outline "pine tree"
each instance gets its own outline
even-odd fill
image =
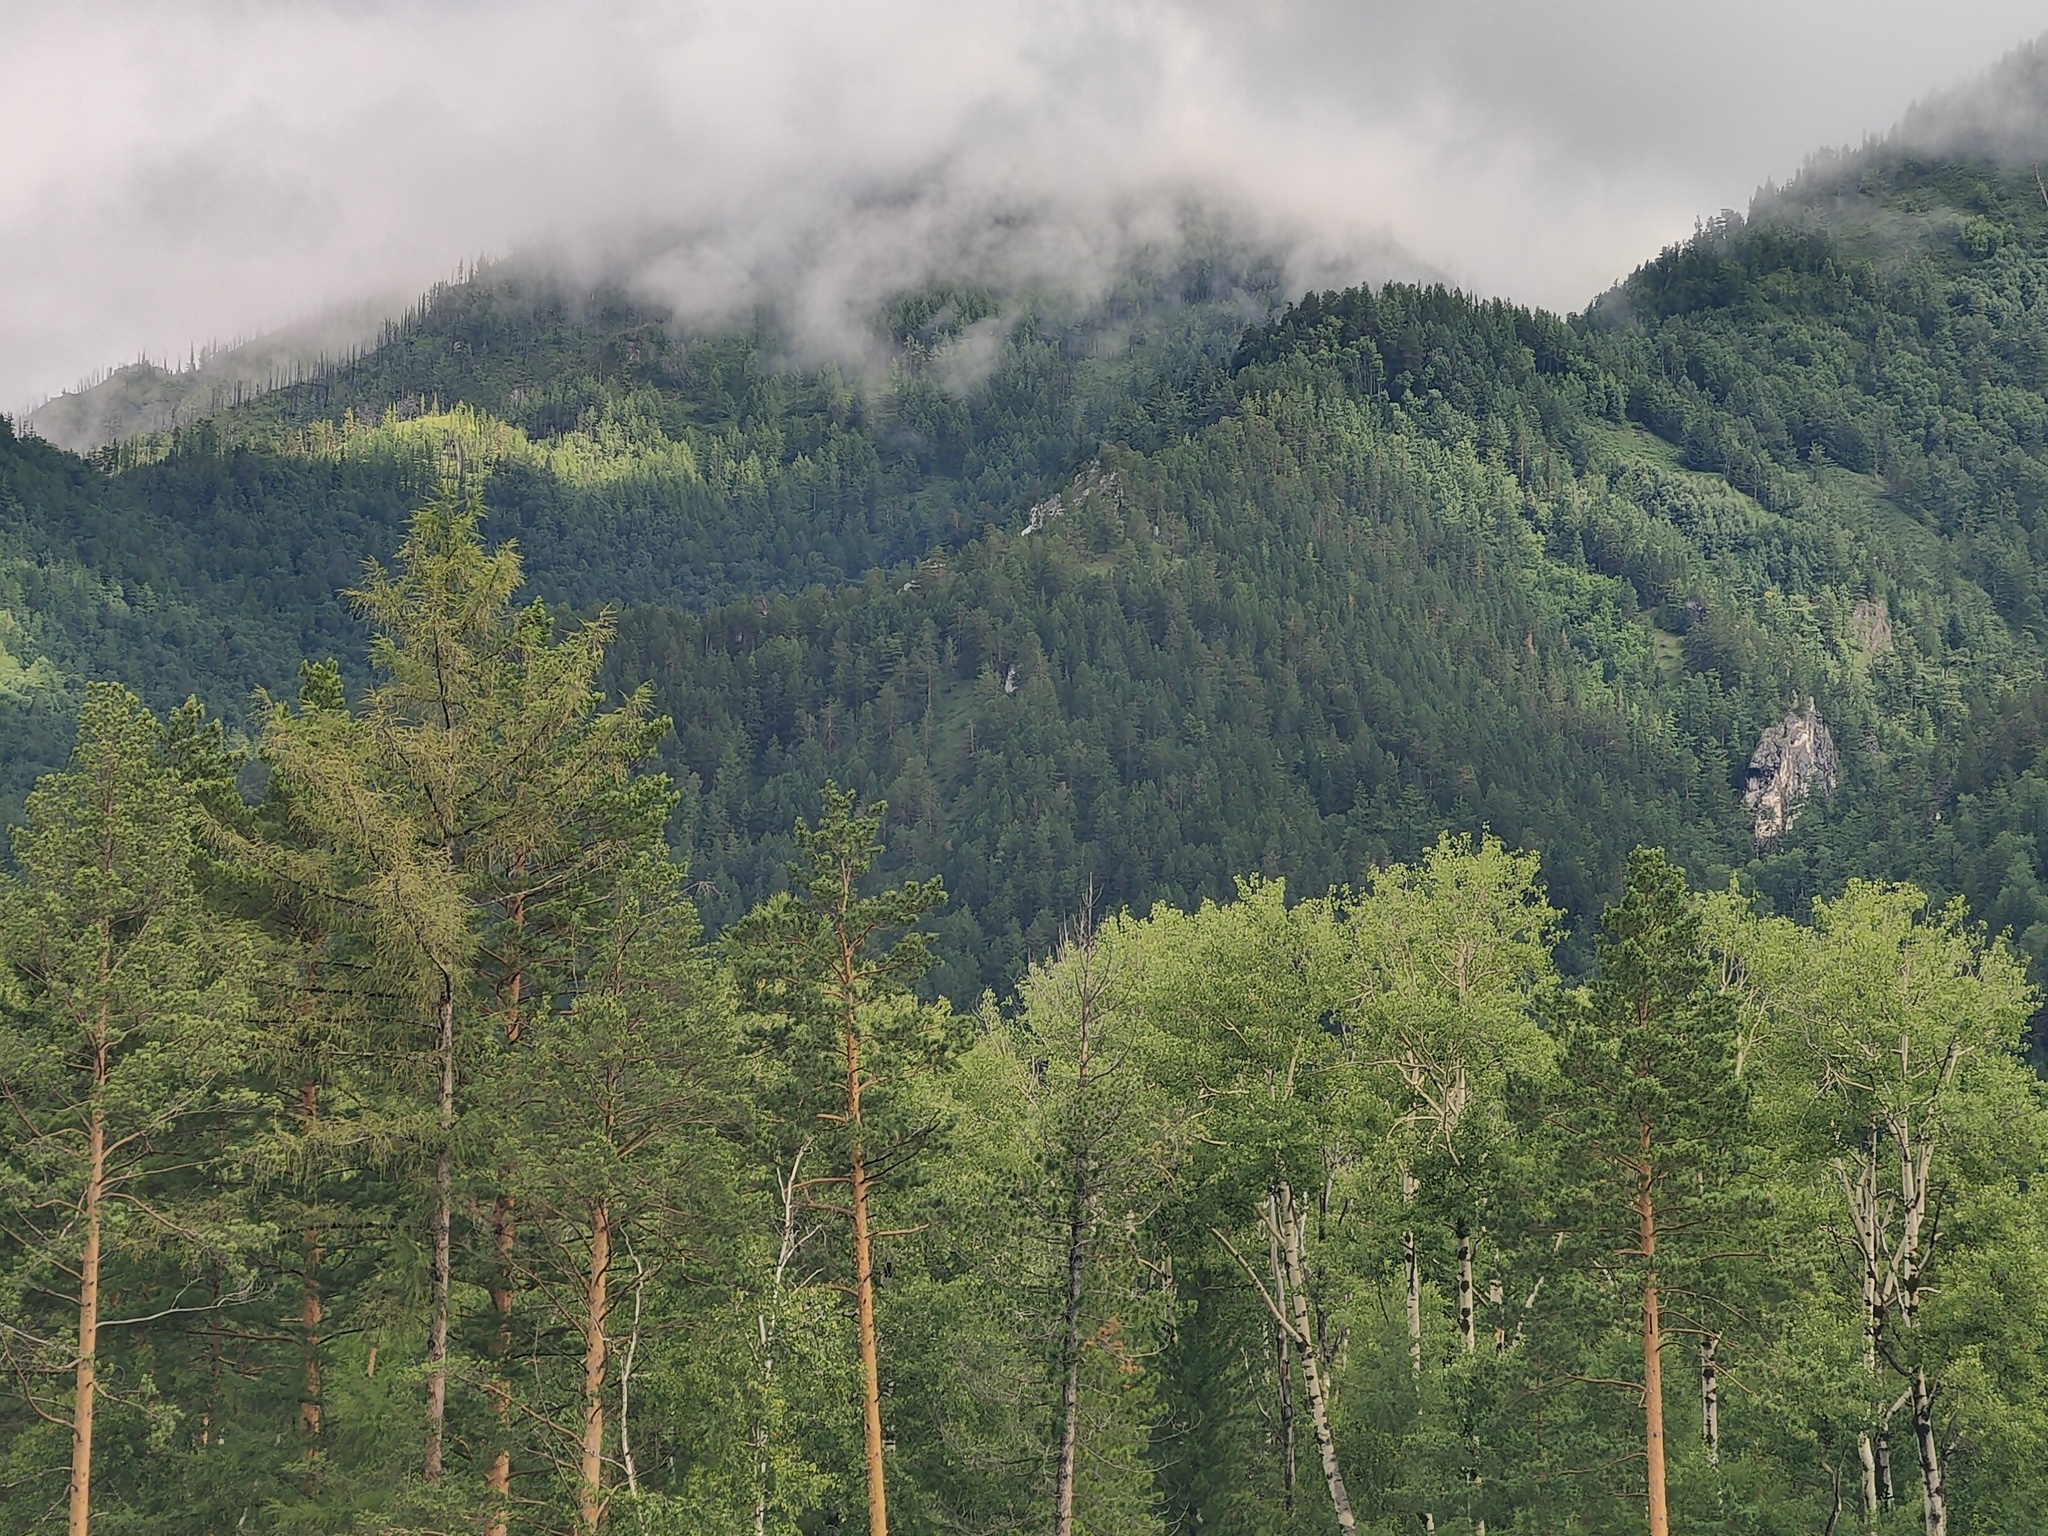
[[[130,1249],[200,1250],[235,1265],[231,1246],[191,1177],[208,1158],[202,1124],[229,1111],[249,1049],[253,946],[240,923],[201,910],[196,863],[194,796],[172,767],[161,727],[134,696],[116,685],[95,683],[86,693],[71,765],[41,781],[12,840],[22,875],[0,885],[0,1011],[0,1093],[10,1125],[0,1187],[6,1213],[0,1257],[0,1350],[35,1414],[70,1431],[69,1532],[87,1536],[92,1515],[96,1418],[105,1384],[119,1379],[108,1357],[107,1340],[138,1319],[104,1317],[108,1275]],[[138,1310],[158,1316],[219,1306],[157,1295]]]
[[[1669,1536],[1660,1277],[1696,1258],[1712,1234],[1708,1222],[1728,1178],[1730,1150],[1741,1145],[1745,1096],[1734,1069],[1734,1008],[1714,983],[1696,903],[1680,870],[1659,851],[1639,849],[1630,856],[1623,897],[1604,914],[1595,980],[1566,1012],[1557,1106],[1568,1156],[1583,1170],[1576,1194],[1603,1249],[1593,1261],[1614,1266],[1639,1300],[1647,1518],[1650,1536]]]
[[[642,1332],[642,1304],[647,1288],[688,1267],[719,1272],[738,1174],[732,1153],[741,1106],[742,1060],[727,989],[699,945],[695,914],[679,892],[683,872],[652,852],[624,870],[604,909],[583,914],[578,947],[584,958],[574,999],[519,1051],[508,1052],[483,1086],[493,1107],[494,1137],[515,1152],[513,1189],[534,1237],[518,1261],[552,1314],[543,1325],[549,1334],[566,1333],[580,1345],[580,1374],[571,1387],[544,1381],[535,1408],[552,1426],[581,1531],[595,1532],[604,1526],[612,1498],[605,1467],[620,1466],[630,1495],[640,1492],[629,1417],[631,1365],[654,1345]],[[614,1313],[629,1293],[632,1322],[621,1358]],[[615,1452],[606,1448],[607,1404],[615,1404]]]
[[[794,834],[802,859],[789,870],[791,887],[736,923],[725,941],[745,1005],[788,1072],[786,1115],[814,1136],[818,1157],[832,1170],[801,1181],[812,1208],[846,1218],[851,1230],[852,1283],[863,1388],[863,1444],[870,1536],[887,1536],[887,1497],[874,1256],[875,1243],[889,1235],[872,1225],[874,1194],[922,1150],[933,1127],[900,1119],[898,1102],[909,1079],[938,1068],[959,1044],[959,1023],[947,1006],[920,1004],[907,988],[933,964],[930,940],[912,927],[945,900],[941,881],[910,882],[874,896],[858,890],[880,852],[885,806],[861,809],[854,795],[828,784],[818,825],[797,822]],[[833,1188],[845,1190],[844,1206],[809,1192]]]

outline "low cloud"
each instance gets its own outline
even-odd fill
[[[1398,6],[1378,0],[906,0],[592,4],[192,1],[13,8],[0,76],[0,409],[67,387],[96,367],[255,331],[446,276],[467,256],[543,250],[578,272],[624,271],[689,314],[710,317],[769,294],[818,348],[856,347],[863,302],[926,276],[1100,284],[1131,251],[1175,241],[1192,210],[1225,211],[1247,235],[1287,251],[1292,286],[1413,272],[1571,310],[1708,212],[1794,170],[1810,149],[1884,130],[1914,100],[1989,62],[2040,25],[2033,6],[1997,0],[1946,9],[1896,0],[1588,0],[1562,7],[1493,0]]]

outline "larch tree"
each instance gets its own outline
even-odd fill
[[[862,1441],[870,1536],[887,1536],[887,1491],[875,1262],[875,1244],[893,1234],[874,1226],[875,1194],[927,1144],[932,1127],[904,1118],[899,1109],[909,1079],[939,1067],[959,1046],[961,1022],[945,1004],[922,1004],[908,989],[934,962],[929,939],[913,926],[945,900],[941,881],[910,882],[873,895],[860,889],[880,853],[884,806],[861,808],[853,795],[828,783],[818,825],[797,822],[794,833],[801,860],[789,867],[790,886],[729,929],[725,946],[739,986],[741,1003],[784,1071],[782,1109],[788,1124],[813,1143],[812,1166],[824,1169],[795,1182],[809,1208],[845,1219],[850,1233],[851,1282],[862,1383]]]
[[[1667,1536],[1670,1530],[1663,1366],[1665,1344],[1660,1282],[1696,1260],[1712,1239],[1717,1200],[1726,1186],[1732,1152],[1741,1145],[1745,1103],[1734,1060],[1735,1022],[1733,1004],[1716,983],[1703,939],[1698,906],[1681,871],[1659,851],[1639,849],[1630,855],[1623,896],[1603,914],[1595,979],[1561,1011],[1564,1037],[1555,1107],[1566,1158],[1578,1166],[1578,1189],[1594,1265],[1621,1285],[1639,1309],[1646,1515],[1650,1536]]]
[[[7,1123],[0,1172],[0,1351],[35,1415],[69,1433],[68,1532],[83,1536],[91,1529],[96,1419],[102,1397],[116,1380],[105,1351],[110,1335],[146,1319],[104,1315],[111,1267],[133,1248],[226,1252],[205,1205],[205,1183],[224,1171],[202,1165],[215,1142],[200,1127],[228,1109],[249,1051],[253,944],[242,924],[202,910],[196,868],[194,797],[169,762],[162,727],[133,695],[113,684],[87,689],[70,766],[38,784],[12,842],[21,873],[0,883],[0,1107]],[[219,1306],[173,1295],[141,1309],[153,1318]]]
[[[349,910],[356,934],[382,957],[391,989],[410,996],[426,1093],[412,1138],[429,1161],[429,1325],[423,1477],[437,1485],[444,1468],[458,1123],[465,1070],[507,1044],[497,988],[507,970],[533,964],[522,940],[506,941],[509,908],[600,900],[608,880],[646,841],[668,806],[662,780],[633,773],[668,726],[648,715],[645,691],[606,711],[595,685],[612,625],[604,614],[563,635],[543,604],[515,605],[521,561],[510,544],[487,551],[480,536],[481,503],[474,486],[450,482],[416,514],[393,571],[373,564],[352,601],[375,632],[370,657],[377,681],[351,708],[271,709],[263,735],[263,757],[286,784],[311,841],[332,856],[308,862],[287,849],[271,854],[281,878],[338,882],[322,898]],[[493,1498],[508,1499],[509,1451],[502,1435],[485,1469]],[[560,975],[521,984],[544,996]],[[491,1390],[503,1422],[504,1387]]]

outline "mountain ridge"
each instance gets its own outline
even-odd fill
[[[2048,606],[2047,212],[2031,170],[1977,159],[1929,162],[1881,143],[1661,253],[1576,318],[1399,283],[1276,303],[1274,268],[1220,253],[1136,277],[1092,312],[970,289],[905,294],[880,317],[895,361],[880,381],[785,367],[771,328],[685,335],[614,289],[575,297],[510,267],[434,294],[382,349],[206,422],[103,449],[91,465],[15,441],[5,510],[16,682],[0,703],[45,743],[3,766],[54,766],[68,685],[159,646],[157,695],[197,690],[233,721],[250,685],[287,689],[299,658],[358,661],[352,621],[331,594],[394,542],[406,509],[455,460],[484,481],[491,536],[519,541],[536,592],[575,611],[626,603],[615,687],[650,679],[679,728],[666,753],[685,795],[673,837],[697,864],[714,924],[776,884],[791,821],[833,775],[898,805],[901,862],[940,869],[966,897],[946,919],[955,995],[1007,984],[1094,879],[1113,903],[1200,899],[1252,868],[1342,885],[1454,824],[1543,847],[1558,891],[1583,926],[1610,889],[1628,840],[1665,841],[1715,884],[1737,875],[1792,907],[1844,873],[1885,869],[1958,892],[2040,957],[2048,937],[2031,749],[1998,738],[2038,694]],[[1844,746],[1844,787],[1779,844],[1756,850],[1739,799],[1758,735],[1811,696]],[[1019,538],[1032,508],[1093,472],[1116,475],[1118,498]],[[1535,666],[1514,697],[1481,698],[1470,678],[1510,679]],[[1212,739],[1219,698],[1247,720],[1227,747]],[[1874,612],[1894,638],[1881,652],[1855,638]],[[60,584],[98,595],[67,620]],[[1001,616],[975,639],[960,614]]]

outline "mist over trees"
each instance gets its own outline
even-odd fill
[[[1920,158],[1880,145],[1673,249],[1575,319],[1399,284],[1275,303],[1272,273],[1228,250],[1134,275],[1091,310],[964,288],[905,293],[881,314],[887,378],[791,366],[770,328],[698,336],[614,293],[574,296],[510,267],[434,293],[365,354],[201,422],[79,458],[0,424],[0,763],[12,855],[0,902],[0,1508],[10,1529],[589,1532],[2032,1531],[2045,1494],[2043,1101],[2029,1064],[2048,929],[2041,756],[2048,591],[2048,206],[2030,169]],[[1832,732],[1832,780],[1763,829],[1741,801],[1751,751],[1792,709]]]

